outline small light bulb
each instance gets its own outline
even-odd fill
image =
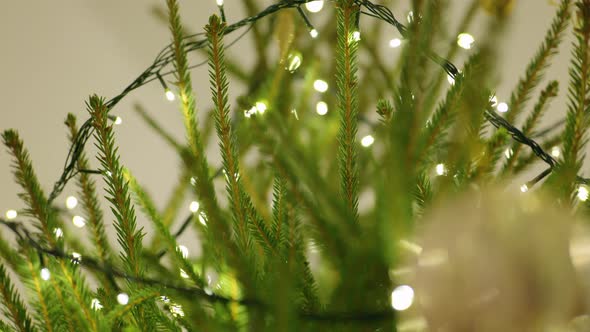
[[[588,200],[589,196],[589,192],[587,188],[584,186],[580,186],[578,189],[577,196],[580,201],[584,201]]]
[[[180,269],[180,277],[184,279],[188,279],[189,277],[189,275],[182,269]]]
[[[361,144],[363,147],[367,147],[371,146],[374,142],[374,139],[372,135],[365,135],[361,140]]]
[[[392,308],[398,311],[403,311],[411,307],[414,299],[414,290],[410,286],[406,285],[402,285],[394,289],[391,295],[391,302]]]
[[[55,228],[53,232],[54,232],[55,237],[58,239],[62,237],[63,237],[64,234],[62,229],[60,228]]]
[[[68,196],[66,200],[66,205],[67,209],[73,209],[78,205],[78,201],[76,197],[72,196]]]
[[[414,18],[414,14],[413,11],[409,11],[409,13],[408,13],[406,18],[409,23],[411,23],[412,22]]]
[[[200,213],[199,216],[199,221],[203,226],[207,226],[206,218],[203,213]]]
[[[267,107],[266,103],[262,101],[257,101],[255,105],[256,109],[259,114],[264,114],[267,109]]]
[[[558,146],[554,146],[551,150],[551,155],[555,158],[559,158],[561,154],[561,151],[559,147]]]
[[[467,49],[471,49],[472,45],[475,41],[474,37],[471,34],[467,33],[462,33],[458,35],[457,40],[457,44],[462,48]]]
[[[395,39],[391,39],[389,43],[390,48],[398,48],[402,43],[401,39],[397,38],[393,38]]]
[[[177,247],[177,251],[179,251],[182,255],[183,258],[188,258],[189,252],[189,251],[187,247],[183,245],[178,245]]]
[[[498,112],[503,113],[504,113],[508,112],[509,108],[507,104],[508,103],[502,102],[498,104],[497,107]]]
[[[194,186],[196,185],[196,178],[192,177],[190,179],[190,184]]]
[[[192,201],[189,206],[189,210],[194,213],[195,213],[199,210],[200,204],[196,201]]]
[[[129,300],[129,296],[125,293],[121,293],[117,295],[117,302],[122,305],[124,305],[128,304]]]
[[[446,171],[445,165],[441,163],[439,164],[437,164],[435,168],[436,174],[440,176],[444,175]]]
[[[218,6],[223,6],[224,4],[224,0],[216,0],[217,7]]]
[[[12,209],[7,211],[5,215],[8,220],[11,220],[15,219],[18,215],[17,211]]]
[[[185,315],[181,305],[175,303],[170,306],[170,313],[175,317],[179,317],[177,316],[184,317]]]
[[[491,97],[490,102],[492,103],[492,107],[497,107],[498,105],[498,100],[497,95],[496,97],[495,95]]]
[[[318,37],[319,34],[317,30],[315,29],[311,29],[309,32],[311,37],[314,39]]]
[[[313,84],[315,90],[321,93],[325,93],[328,89],[328,84],[326,81],[319,79],[317,80],[315,80]]]
[[[167,89],[166,88],[165,95],[167,100],[169,101],[173,101],[175,100],[175,96],[173,92],[171,90]]]
[[[286,68],[290,73],[294,72],[301,66],[302,62],[302,57],[297,51],[296,53],[292,53],[287,57],[288,64]]]
[[[511,158],[513,154],[513,150],[510,148],[509,148],[505,150],[504,154],[506,158]]]
[[[312,13],[316,13],[322,10],[322,9],[324,5],[324,1],[322,0],[318,0],[316,1],[312,1],[305,4],[306,9],[310,12]]]
[[[123,119],[119,116],[118,115],[115,119],[114,124],[117,125],[121,125],[123,123]]]
[[[451,75],[447,75],[447,79],[449,83],[449,84],[453,85],[455,84],[455,80]]]
[[[86,220],[82,217],[77,215],[72,218],[73,225],[79,228],[80,228],[84,227],[86,223]]]
[[[527,185],[525,184],[524,184],[520,187],[520,191],[523,193],[529,192],[528,191],[529,189]]]
[[[316,110],[317,114],[322,115],[322,116],[327,114],[328,110],[328,105],[323,101],[319,101],[316,105]]]
[[[103,306],[99,300],[100,299],[94,298],[91,301],[91,309],[92,309],[97,311],[102,309],[103,307]]]
[[[353,41],[357,42],[361,40],[361,33],[358,31],[354,31],[352,34],[352,41]]]
[[[50,279],[51,274],[48,268],[42,268],[40,274],[41,279],[46,281]]]
[[[81,254],[76,252],[72,252],[72,263],[77,264],[79,264],[82,259],[82,258]]]

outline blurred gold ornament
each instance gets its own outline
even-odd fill
[[[489,13],[496,16],[501,17],[508,16],[506,15],[510,14],[514,6],[515,0],[480,0],[481,6]]]
[[[413,263],[415,273],[407,280],[402,280],[414,287],[417,301],[417,310],[421,311],[431,331],[464,331],[495,332],[546,331],[567,326],[570,321],[579,314],[579,300],[577,277],[569,253],[571,217],[552,209],[552,205],[531,193],[514,195],[502,191],[474,192],[439,206],[426,219],[417,241],[422,250]]]

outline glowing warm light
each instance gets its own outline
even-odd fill
[[[412,305],[414,298],[414,290],[410,286],[406,285],[402,285],[394,289],[391,295],[391,304],[393,308],[398,311],[403,311],[407,309]]]
[[[114,124],[117,125],[121,125],[123,123],[123,119],[119,116],[118,115],[115,119]]]
[[[200,213],[199,216],[199,221],[202,225],[206,226],[207,225],[206,221],[206,217],[202,214],[204,213]]]
[[[191,185],[195,186],[196,184],[196,178],[192,177],[191,176],[190,181]]]
[[[363,147],[367,147],[371,146],[374,142],[374,139],[372,135],[365,135],[361,140],[361,144]]]
[[[557,146],[556,146],[551,149],[551,155],[556,158],[559,158],[561,154],[561,151],[559,147]]]
[[[360,41],[361,37],[361,33],[358,31],[354,31],[352,34],[352,40],[356,42]]]
[[[40,274],[41,279],[46,281],[50,279],[51,274],[48,268],[42,268]]]
[[[455,84],[455,80],[451,75],[447,75],[447,79],[450,84],[453,85]]]
[[[189,252],[189,251],[187,247],[183,245],[178,245],[177,247],[177,251],[179,251],[182,255],[183,258],[188,258]]]
[[[102,309],[103,307],[103,306],[99,300],[100,299],[94,298],[91,301],[91,309],[92,309],[97,311]]]
[[[18,215],[17,211],[12,209],[10,210],[6,211],[5,215],[8,220],[10,220],[15,219]]]
[[[318,102],[316,106],[316,110],[317,114],[322,115],[322,116],[326,114],[327,114],[328,110],[328,106],[325,102],[321,101],[319,102]]]
[[[319,34],[317,30],[315,29],[311,29],[310,32],[309,31],[311,37],[315,39],[316,38],[317,38]]]
[[[306,9],[310,12],[312,13],[316,13],[322,10],[324,5],[324,1],[322,0],[318,0],[316,1],[312,1],[305,4]]]
[[[66,200],[66,205],[67,209],[73,209],[78,205],[78,201],[76,197],[72,196],[68,196]]]
[[[189,206],[189,210],[194,213],[195,213],[199,210],[200,204],[196,201],[192,201]]]
[[[165,303],[170,303],[170,299],[166,296],[160,296],[160,300]]]
[[[585,186],[581,186],[578,188],[577,197],[580,201],[584,201],[588,200],[590,194],[588,190]]]
[[[219,6],[223,6],[224,4],[224,0],[216,0],[216,4]]]
[[[58,239],[62,237],[63,237],[64,234],[62,229],[60,228],[55,228],[53,232],[56,238]]]
[[[506,158],[511,158],[513,154],[513,150],[510,148],[509,148],[505,150],[504,154]]]
[[[475,41],[474,37],[471,34],[467,33],[462,33],[458,35],[457,39],[457,43],[461,48],[466,49],[471,49],[472,46]]]
[[[122,305],[124,305],[128,304],[129,300],[129,296],[125,293],[121,293],[117,295],[117,302]]]
[[[82,258],[81,254],[76,252],[72,252],[72,263],[77,264],[79,264],[82,259]]]
[[[508,112],[509,108],[507,104],[508,103],[502,102],[498,104],[497,107],[498,112],[503,113],[504,113]]]
[[[302,62],[302,58],[300,54],[296,53],[292,53],[287,57],[288,64],[286,68],[290,73],[294,72],[301,66]]]
[[[82,217],[77,215],[72,218],[73,225],[79,228],[80,228],[84,227],[86,223],[86,220]]]
[[[398,48],[402,43],[401,39],[397,38],[395,38],[390,40],[389,45],[392,48]]]
[[[167,89],[166,88],[165,95],[167,100],[169,101],[173,101],[175,100],[175,96],[173,92],[171,90]]]
[[[315,90],[321,93],[323,93],[327,91],[329,86],[327,82],[323,80],[319,79],[317,80],[315,80],[313,84]]]
[[[441,164],[437,164],[435,168],[436,174],[440,176],[444,175],[446,173],[446,169],[444,164],[440,163]]]
[[[529,192],[528,191],[529,189],[527,185],[525,184],[524,184],[520,187],[520,191],[523,193]]]
[[[259,102],[256,102],[255,106],[258,113],[263,114],[267,110],[267,106],[265,102],[261,101],[257,101]]]
[[[413,11],[411,11],[407,14],[407,18],[406,16],[408,22],[410,23],[412,22],[414,18],[414,14]]]

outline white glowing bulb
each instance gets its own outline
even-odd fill
[[[315,80],[313,84],[315,90],[321,93],[323,93],[327,91],[329,86],[327,82],[323,80],[319,79],[317,80]]]
[[[259,102],[256,102],[255,106],[258,113],[263,114],[267,110],[267,106],[265,102],[261,101],[257,101]]]
[[[117,295],[117,302],[122,305],[124,305],[128,304],[129,300],[129,296],[125,293],[121,293]]]
[[[170,303],[170,299],[166,296],[160,296],[160,300],[165,303]]]
[[[588,200],[590,194],[588,190],[585,186],[580,186],[578,189],[577,196],[580,201],[584,201]]]
[[[216,0],[216,4],[219,6],[223,6],[224,4],[224,0]]]
[[[182,269],[180,269],[180,274],[181,278],[188,279],[189,277],[189,275]]]
[[[319,34],[317,30],[315,29],[311,29],[309,32],[311,37],[314,39],[318,37]]]
[[[437,164],[435,168],[436,174],[440,176],[444,175],[446,171],[445,165],[441,163],[439,164]]]
[[[192,201],[189,206],[189,210],[194,213],[195,213],[199,210],[200,204],[196,201]]]
[[[390,40],[389,45],[392,48],[398,48],[402,43],[401,39],[397,38],[395,38]]]
[[[447,75],[447,79],[450,84],[453,85],[455,84],[455,80],[451,75]]]
[[[352,40],[353,41],[357,42],[360,41],[361,37],[361,33],[358,31],[354,31],[351,36]]]
[[[117,125],[121,125],[123,123],[123,119],[119,116],[118,115],[115,119],[114,124]]]
[[[72,262],[75,264],[79,264],[82,259],[82,258],[81,254],[76,252],[72,252]]]
[[[178,245],[177,247],[177,251],[179,251],[182,255],[183,258],[188,258],[189,252],[189,251],[187,247],[183,245]]]
[[[10,220],[15,219],[18,215],[17,211],[12,209],[7,211],[5,215],[8,220]]]
[[[76,197],[72,196],[68,196],[66,200],[66,205],[67,209],[73,209],[78,205],[78,201]]]
[[[509,108],[507,104],[508,103],[502,102],[498,104],[497,107],[498,112],[503,113],[504,113],[508,112]]]
[[[42,268],[40,274],[41,279],[46,281],[50,279],[51,274],[48,268]]]
[[[177,304],[172,304],[170,307],[170,312],[173,316],[178,317],[178,316],[183,317],[185,315],[181,305]]]
[[[490,102],[492,103],[492,107],[497,107],[498,103],[498,100],[497,95],[496,97],[495,95],[491,97]]]
[[[509,148],[505,150],[504,153],[505,157],[507,158],[511,158],[513,154],[513,150],[510,148]]]
[[[520,191],[523,193],[529,192],[528,191],[529,189],[527,185],[525,184],[524,184],[520,187]]]
[[[73,225],[79,228],[80,228],[84,227],[86,223],[86,220],[82,217],[77,215],[72,218]]]
[[[363,147],[367,147],[371,146],[374,142],[374,139],[372,135],[365,135],[361,140],[361,144]]]
[[[175,100],[175,96],[173,92],[171,90],[167,89],[166,88],[165,95],[167,100],[169,101],[173,101]]]
[[[64,234],[62,229],[60,228],[55,228],[53,232],[54,232],[55,237],[58,239],[62,237],[63,237]]]
[[[310,12],[312,13],[316,13],[322,10],[322,9],[324,5],[324,1],[322,0],[318,0],[316,1],[312,1],[305,4],[306,9]]]
[[[192,177],[190,179],[190,184],[194,186],[196,185],[196,178]]]
[[[458,35],[457,40],[457,44],[462,48],[467,49],[471,49],[472,45],[475,41],[474,37],[471,34],[467,33],[462,33]]]
[[[322,115],[322,116],[326,114],[327,114],[328,110],[328,105],[323,101],[319,101],[316,105],[316,110],[317,114]]]
[[[406,285],[402,285],[394,289],[391,295],[391,304],[394,309],[398,311],[403,311],[407,309],[412,305],[414,298],[414,290],[410,286]]]
[[[413,21],[414,15],[413,11],[411,11],[407,14],[407,18],[406,16],[408,22],[411,23]]]
[[[556,146],[551,149],[551,155],[556,158],[559,158],[561,153],[560,147]]]
[[[290,72],[292,73],[294,72],[301,66],[302,62],[302,57],[297,53],[293,53],[288,56],[288,65],[286,69]]]
[[[97,311],[102,309],[103,307],[103,306],[99,300],[100,299],[94,298],[91,301],[91,307],[92,309]]]

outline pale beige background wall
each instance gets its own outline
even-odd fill
[[[18,128],[30,152],[44,189],[48,192],[61,171],[67,148],[63,120],[67,112],[73,112],[82,119],[86,118],[84,102],[89,94],[94,93],[110,97],[116,94],[148,65],[156,54],[170,39],[167,27],[154,18],[149,10],[156,4],[164,5],[164,1],[140,0],[63,0],[59,1],[5,0],[0,6],[0,128]],[[140,101],[179,138],[183,137],[182,121],[175,106],[165,101],[160,86],[155,82],[134,93],[117,107],[115,112],[123,117],[125,123],[116,129],[124,162],[152,192],[159,203],[164,200],[176,178],[177,158],[130,112],[133,101]],[[502,82],[497,93],[501,100],[506,100],[510,91],[543,37],[555,10],[555,5],[546,0],[516,0],[513,18],[504,41],[497,45],[502,56],[498,70]],[[0,154],[0,214],[10,208],[22,208],[16,195],[17,187],[13,182],[7,152],[2,148]],[[216,10],[215,0],[182,0],[181,5],[184,22],[194,30],[200,29],[206,22],[207,17]],[[561,79],[562,83],[559,101],[555,102],[549,118],[558,120],[565,112],[564,97],[567,81],[567,65],[570,41],[564,44],[567,48],[558,58],[548,77]],[[204,69],[194,71],[193,81],[201,109],[209,103],[208,82]],[[226,0],[226,9],[231,22],[243,16],[240,0]],[[245,39],[230,50],[230,54],[240,54],[242,61],[248,63],[249,42]],[[457,1],[453,16],[448,19],[451,24],[467,1]],[[400,17],[406,17],[403,9],[405,1],[399,1],[396,11]],[[393,59],[397,50],[389,50],[384,39],[384,52]],[[478,41],[486,36],[477,35],[481,21],[471,30]],[[63,197],[75,190],[71,185],[65,191]],[[390,38],[396,34],[391,30]]]

